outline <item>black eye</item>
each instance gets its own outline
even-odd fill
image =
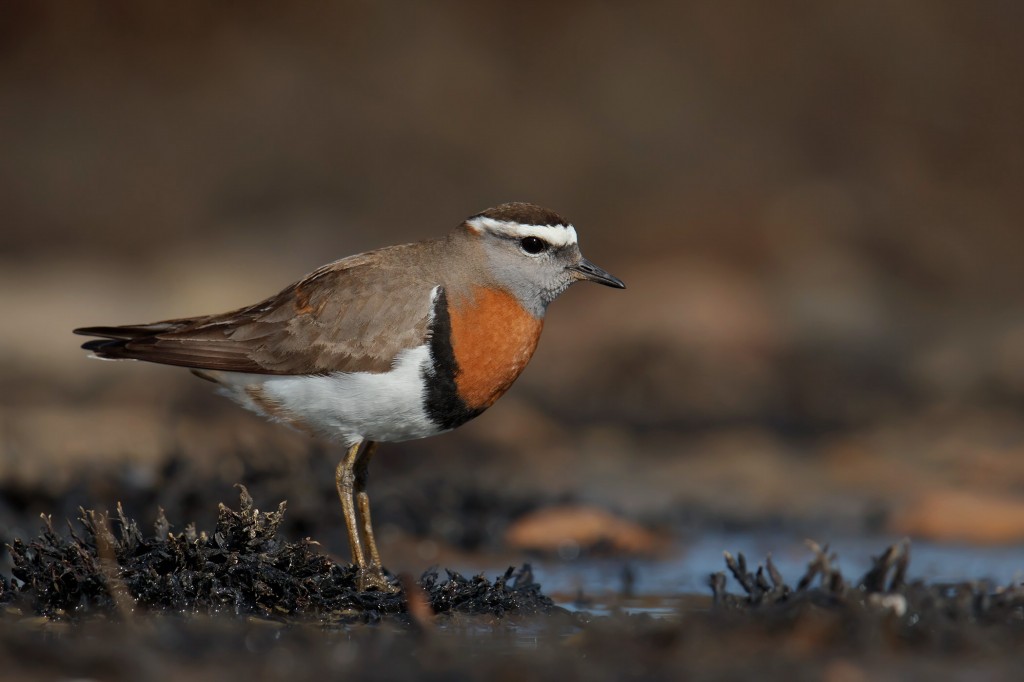
[[[548,248],[548,244],[538,237],[524,237],[520,242],[520,246],[526,253],[535,255],[544,251]]]

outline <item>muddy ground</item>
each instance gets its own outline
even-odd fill
[[[651,593],[625,574],[617,591],[591,590],[584,582],[575,592],[547,594],[523,561],[564,562],[570,571],[609,557],[627,567],[637,552],[662,552],[685,545],[696,529],[741,528],[753,533],[789,530],[821,535],[877,530],[874,506],[865,502],[855,523],[841,516],[799,520],[785,504],[746,514],[730,500],[759,488],[742,482],[712,504],[648,504],[633,514],[611,494],[565,489],[557,495],[543,478],[500,485],[503,459],[485,451],[474,468],[457,453],[438,461],[380,457],[371,488],[383,534],[382,551],[403,590],[397,597],[357,592],[345,554],[331,472],[331,447],[297,439],[293,456],[266,443],[224,445],[219,459],[236,463],[222,472],[182,448],[149,462],[98,459],[77,470],[47,471],[6,482],[2,490],[5,542],[0,629],[3,669],[15,679],[91,678],[108,679],[249,676],[255,679],[318,678],[326,674],[385,679],[410,676],[441,679],[679,679],[901,679],[925,675],[948,679],[1016,679],[1024,670],[1024,594],[1019,583],[999,584],[984,579],[947,584],[921,578],[914,565],[912,544],[878,545],[876,569],[860,576],[842,573],[843,560],[825,548],[807,549],[807,571],[780,576],[768,557],[730,558],[706,576],[705,587],[696,592]],[[608,534],[569,558],[558,559],[566,539],[589,537],[574,514],[543,516],[543,511],[599,508],[626,529]],[[508,530],[530,518],[560,541],[544,550],[510,546]],[[213,402],[214,435],[237,419],[254,431],[265,427],[226,402]],[[510,571],[450,573],[445,566],[495,566],[506,560]],[[662,544],[636,548],[619,534],[650,534]],[[645,453],[629,465],[659,466],[659,457]]]
[[[385,680],[411,676],[435,679],[658,679],[744,677],[767,679],[902,679],[907,675],[967,679],[1015,679],[1024,669],[1019,649],[1024,642],[1024,588],[987,583],[929,584],[911,579],[911,545],[906,541],[881,551],[865,576],[848,580],[828,547],[811,546],[806,572],[785,579],[768,557],[755,567],[742,555],[725,554],[723,570],[707,576],[710,594],[636,600],[622,593],[595,616],[584,593],[560,607],[544,594],[526,565],[492,579],[429,570],[417,579],[398,576],[399,594],[357,591],[352,567],[334,562],[309,541],[289,542],[278,535],[286,508],[260,513],[243,487],[237,510],[221,506],[217,525],[208,533],[191,527],[174,534],[162,513],[150,534],[120,512],[113,517],[86,511],[70,536],[47,526],[39,537],[12,545],[14,579],[0,581],[0,657],[7,679],[176,679],[181,676],[313,679],[328,674]]]

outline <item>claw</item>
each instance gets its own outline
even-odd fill
[[[370,566],[359,570],[357,577],[357,581],[358,589],[363,592],[372,590],[376,590],[383,593],[393,594],[401,591],[400,587],[392,583],[385,575],[382,568],[378,566],[374,567]]]

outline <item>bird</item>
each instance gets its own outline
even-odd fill
[[[374,535],[366,486],[369,464],[379,443],[423,438],[452,430],[481,414],[508,390],[530,360],[538,344],[548,306],[574,282],[589,281],[624,290],[624,282],[582,256],[575,227],[559,214],[533,204],[513,201],[471,215],[441,237],[368,251],[329,263],[259,303],[225,313],[121,326],[96,326],[74,329],[75,334],[97,337],[81,345],[94,357],[111,360],[137,360],[182,367],[218,386],[220,392],[259,415],[345,446],[345,454],[335,469],[335,482],[343,513],[349,547],[360,589],[393,592],[398,589],[386,576]]]

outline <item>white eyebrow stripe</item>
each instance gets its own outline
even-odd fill
[[[532,236],[542,239],[556,248],[559,248],[577,243],[577,235],[573,225],[527,225],[514,222],[496,220],[491,218],[481,216],[471,219],[467,223],[470,227],[478,232],[485,230],[497,235],[519,239]]]

